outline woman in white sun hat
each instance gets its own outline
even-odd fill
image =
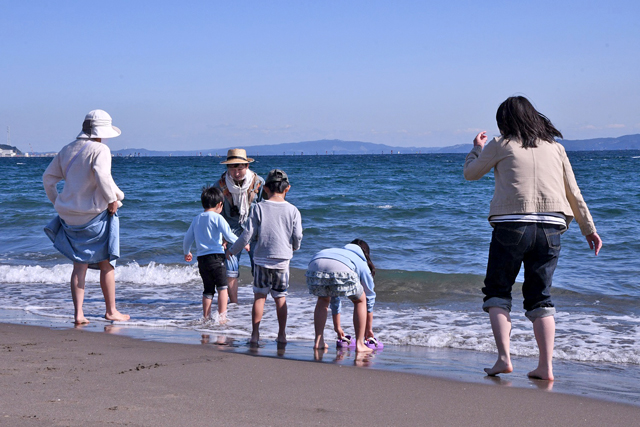
[[[81,132],[75,141],[65,146],[52,161],[44,173],[43,178],[44,188],[58,215],[46,226],[45,232],[59,251],[73,262],[74,266],[70,281],[75,313],[73,321],[77,324],[84,324],[88,323],[83,311],[86,272],[88,268],[100,269],[100,282],[106,306],[105,319],[113,321],[129,320],[129,315],[123,314],[116,309],[115,296],[115,261],[119,256],[119,223],[117,212],[125,195],[116,185],[111,175],[111,151],[102,140],[119,136],[122,131],[113,125],[111,116],[103,110],[93,110],[86,115]],[[62,192],[58,194],[56,186],[61,180],[65,180]]]

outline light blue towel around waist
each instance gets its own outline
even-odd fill
[[[72,261],[78,263],[89,264],[89,268],[99,269],[98,263],[107,259],[115,267],[116,259],[120,257],[119,238],[119,219],[117,214],[111,215],[105,210],[85,224],[77,226],[68,225],[57,215],[44,229],[45,233],[51,240],[55,248]]]

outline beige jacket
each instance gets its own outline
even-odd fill
[[[567,216],[567,228],[574,217],[584,236],[596,232],[595,225],[575,179],[572,168],[564,148],[561,144],[538,140],[536,148],[523,149],[519,141],[509,141],[501,137],[492,140],[482,149],[476,145],[467,156],[464,165],[464,177],[468,180],[478,180],[494,168],[495,188],[494,195],[490,205],[489,217],[496,215],[527,213],[560,212]]]
[[[93,141],[82,150],[82,146],[89,140],[79,139],[62,148],[49,165],[43,175],[43,182],[46,193],[61,218],[69,225],[83,225],[102,212],[107,209],[109,203],[116,201],[121,206],[120,201],[124,199],[124,194],[116,185],[111,174],[111,153],[109,147],[101,142]],[[57,184],[61,179],[65,181],[62,192],[58,195]]]

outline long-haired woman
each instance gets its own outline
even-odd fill
[[[464,176],[466,180],[478,180],[493,169],[495,181],[494,195],[490,205],[489,218],[493,231],[483,291],[485,296],[483,308],[489,315],[498,351],[498,358],[494,366],[484,370],[489,375],[513,372],[509,351],[511,326],[510,312],[512,303],[511,290],[522,264],[524,264],[523,302],[526,317],[531,320],[539,350],[539,362],[537,368],[527,374],[532,378],[553,380],[552,360],[555,334],[554,305],[549,292],[560,252],[560,235],[566,231],[571,221],[576,220],[590,247],[597,255],[602,245],[588,208],[582,196],[563,146],[555,141],[556,137],[562,138],[562,134],[554,126],[549,119],[537,111],[524,96],[509,97],[499,106],[496,117],[500,135],[489,142],[485,131],[480,133],[474,139],[474,147],[465,159]]]

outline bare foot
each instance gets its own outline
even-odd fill
[[[286,334],[279,334],[276,340],[276,342],[281,344],[285,344],[287,343]]]
[[[218,323],[221,325],[227,324],[229,320],[227,317],[227,313],[226,311],[222,313],[219,313],[218,318]]]
[[[123,314],[116,310],[111,314],[105,314],[105,316],[104,316],[106,320],[115,321],[125,321],[130,319],[130,316],[126,314]]]
[[[253,332],[251,338],[249,342],[249,344],[252,344],[257,345],[259,341],[259,332]]]
[[[324,349],[324,350],[328,349],[329,345],[325,343],[324,338],[325,337],[321,336],[317,338],[316,339],[314,343],[314,350],[320,350]]]
[[[372,349],[368,347],[362,342],[357,342],[356,345],[356,353],[359,354],[365,354],[373,352],[373,349]]]
[[[510,361],[505,361],[501,359],[498,359],[492,368],[484,368],[485,373],[490,376],[494,376],[501,373],[509,373],[513,372],[513,367]]]
[[[529,378],[534,379],[550,381],[554,381],[554,378],[553,373],[551,368],[545,368],[539,367],[534,370],[529,372],[527,375]]]
[[[76,318],[75,317],[74,324],[77,325],[83,325],[91,323],[83,316],[82,317]]]

